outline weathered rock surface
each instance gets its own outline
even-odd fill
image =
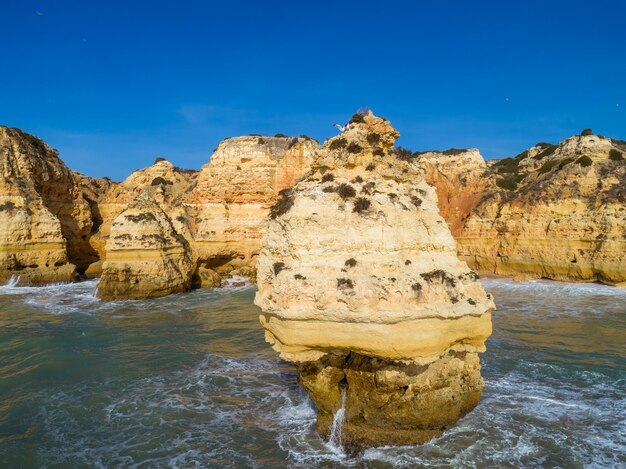
[[[478,187],[482,198],[467,217],[449,220],[455,231],[460,256],[475,270],[525,279],[532,278],[547,278],[565,281],[598,281],[613,285],[626,285],[626,159],[626,143],[596,135],[570,137],[558,145],[540,144],[515,157],[495,162],[483,179],[483,185],[471,181],[456,194]]]
[[[19,130],[0,126],[0,283],[13,276],[19,277],[20,284],[34,284],[72,280],[98,257],[89,244],[89,239],[94,228],[94,217],[92,213],[92,201],[83,193],[80,176],[70,171],[58,157],[58,153],[36,137]]]
[[[388,122],[371,114],[354,117],[346,132],[326,142],[316,157],[311,171],[272,208],[267,232],[263,240],[258,269],[258,291],[255,302],[262,308],[261,322],[266,331],[266,339],[283,358],[297,364],[301,382],[318,408],[318,431],[327,438],[333,417],[341,405],[342,388],[346,394],[342,441],[349,450],[356,451],[371,445],[420,443],[438,434],[477,404],[483,385],[477,353],[484,351],[484,342],[491,332],[490,312],[495,306],[467,265],[457,258],[455,242],[438,211],[435,191],[415,168],[392,155],[392,147],[398,134]]]
[[[185,198],[185,206],[188,216],[194,253],[200,268],[212,270],[224,275],[233,274],[248,277],[255,276],[256,263],[261,239],[270,207],[275,203],[281,190],[291,187],[310,168],[313,152],[320,146],[316,141],[305,137],[293,138],[249,136],[226,139],[220,143],[208,164],[204,165],[199,173],[196,186]]]
[[[102,266],[102,276],[98,286],[98,296],[104,300],[135,298],[147,298],[163,296],[174,293],[186,291],[190,288],[194,265],[191,259],[189,243],[177,232],[172,221],[147,191],[139,195],[115,220],[112,224],[109,238],[106,244],[106,259]]]
[[[463,150],[451,149],[443,152],[423,152],[416,158],[415,162],[424,172],[426,181],[436,188],[440,213],[447,222],[454,237],[458,237],[462,231],[465,221],[473,208],[484,198],[486,187],[490,186],[488,178],[484,177],[488,167],[480,152],[476,149]]]

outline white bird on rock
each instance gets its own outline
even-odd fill
[[[332,126],[336,128],[341,131],[339,132],[343,132],[345,131],[347,126],[343,126],[339,124],[336,123]]]

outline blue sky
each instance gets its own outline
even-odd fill
[[[590,126],[599,134],[625,139],[626,131],[626,1],[572,1],[309,1],[200,1],[0,0],[2,53],[0,57],[0,124],[19,127],[40,137],[59,150],[69,167],[90,175],[123,179],[133,170],[151,164],[156,156],[164,156],[179,166],[197,168],[208,161],[214,147],[225,137],[255,133],[307,134],[321,140],[336,134],[331,123],[345,122],[358,107],[367,106],[391,120],[402,135],[398,144],[415,150],[478,147],[487,158],[511,156],[539,141],[557,142]]]

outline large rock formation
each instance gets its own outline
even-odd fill
[[[414,163],[424,171],[426,181],[436,188],[440,213],[448,223],[453,236],[458,237],[462,230],[465,222],[471,211],[482,199],[489,184],[489,180],[484,177],[488,167],[480,152],[476,149],[463,150],[451,149],[441,152],[432,151],[419,153]]]
[[[193,189],[198,172],[178,168],[164,158],[157,158],[153,165],[133,172],[130,176],[120,183],[111,183],[106,191],[101,192],[97,201],[98,212],[101,220],[97,231],[91,238],[90,243],[97,252],[101,261],[90,267],[90,276],[100,276],[102,263],[106,258],[106,244],[109,239],[113,221],[123,212],[136,197],[143,193],[148,195],[166,213],[178,232],[190,240],[187,216],[182,202],[187,193]]]
[[[176,231],[172,221],[147,191],[139,195],[115,220],[112,224],[109,238],[106,244],[106,258],[101,279],[98,285],[98,296],[104,300],[135,298],[151,298],[186,291],[190,288],[193,268],[188,241]]]
[[[280,191],[293,185],[297,179],[309,169],[312,151],[320,145],[308,138],[254,137],[229,138],[219,145],[209,163],[199,172],[181,171],[165,160],[158,159],[153,166],[135,172],[121,184],[114,184],[99,202],[103,222],[92,242],[105,262],[99,294],[104,298],[135,298],[158,295],[140,283],[123,282],[119,273],[121,264],[126,275],[142,279],[150,269],[143,263],[128,263],[127,253],[138,252],[136,246],[130,251],[125,242],[117,243],[114,236],[121,238],[125,235],[119,215],[140,192],[150,199],[165,214],[175,233],[186,242],[186,257],[192,260],[192,282],[183,281],[173,272],[165,276],[163,284],[157,290],[159,295],[169,291],[181,291],[182,287],[209,287],[220,286],[222,276],[236,275],[254,277],[260,240],[269,208],[276,200]],[[162,252],[158,237],[142,237],[141,249]],[[109,262],[111,254],[119,261],[117,252],[124,252],[125,262]],[[109,285],[112,278],[118,279],[114,288]],[[120,227],[112,228],[113,216]]]
[[[68,169],[58,157],[58,153],[36,137],[19,130],[0,126],[0,283],[13,276],[19,278],[20,284],[33,284],[74,280],[98,256],[88,243],[94,228],[93,201],[86,197],[81,187],[81,177]]]
[[[412,166],[392,155],[393,144],[398,134],[387,121],[369,114],[355,116],[344,133],[327,141],[317,155],[312,170],[273,206],[259,261],[257,304],[263,309],[260,318],[268,340],[284,359],[296,363],[300,380],[318,409],[318,431],[327,439],[333,432],[333,419],[344,402],[341,441],[352,452],[371,445],[421,443],[440,433],[477,404],[483,387],[477,353],[484,351],[484,343],[491,332],[490,312],[495,306],[478,281],[475,273],[456,257],[456,246],[448,228],[438,212],[435,191]]]
[[[196,186],[184,199],[191,227],[191,236],[195,255],[200,269],[215,271],[223,275],[236,274],[248,277],[254,277],[259,247],[269,209],[276,201],[281,190],[292,187],[297,180],[309,170],[313,153],[320,145],[309,137],[272,137],[249,136],[226,139],[218,145],[209,163],[200,170]]]
[[[626,143],[597,135],[574,136],[557,145],[540,144],[515,157],[495,162],[484,177],[482,185],[473,181],[456,193],[476,188],[481,199],[466,219],[448,220],[454,227],[460,256],[475,270],[520,278],[547,278],[565,281],[598,281],[613,285],[626,285],[626,159]]]

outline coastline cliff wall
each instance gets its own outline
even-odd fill
[[[573,136],[557,145],[539,144],[515,157],[492,162],[484,168],[469,164],[448,164],[449,155],[442,154],[429,160],[416,159],[417,165],[428,168],[426,174],[439,193],[441,209],[457,240],[459,256],[477,271],[515,277],[519,279],[546,278],[563,281],[600,282],[611,285],[626,286],[626,142],[595,135]]]

